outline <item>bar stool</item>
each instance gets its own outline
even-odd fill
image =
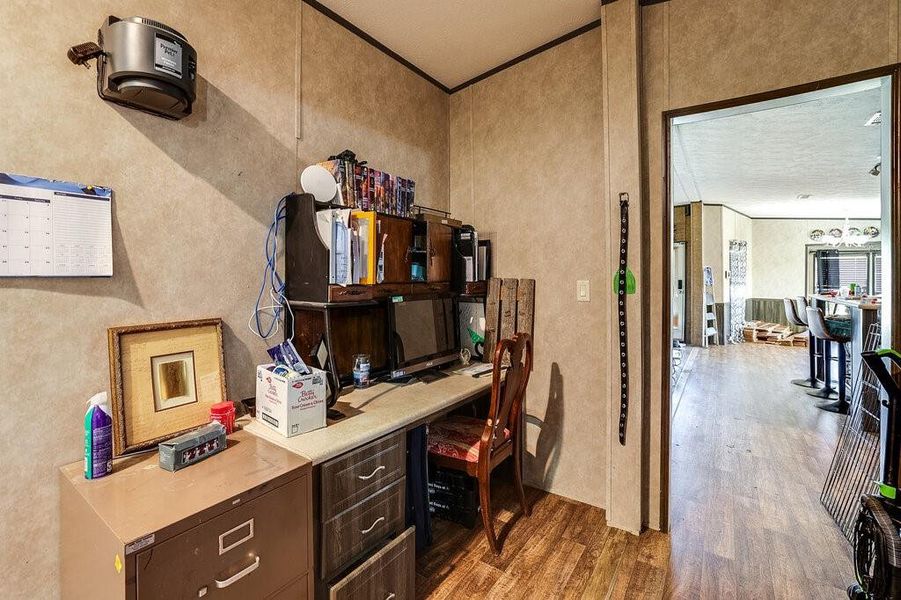
[[[804,379],[793,379],[791,383],[801,387],[817,389],[822,386],[816,377],[816,356],[815,339],[808,327],[809,369],[809,376]],[[807,328],[806,319],[806,313],[803,319],[797,309],[794,301],[790,298],[784,298],[785,315],[789,323],[794,326]],[[806,312],[806,305],[804,309]]]
[[[809,395],[824,398],[835,391],[831,386],[831,342],[838,343],[838,368],[839,374],[837,401],[819,403],[817,407],[825,411],[843,414],[848,414],[848,403],[846,397],[846,349],[845,344],[850,341],[850,337],[842,336],[830,332],[826,324],[822,310],[818,308],[808,307],[807,312],[809,330],[824,343],[824,387],[820,390],[808,392]]]
[[[797,311],[799,318],[808,328],[810,339],[809,352],[812,357],[814,378],[818,381],[821,388],[823,381],[823,348],[825,344],[822,340],[817,339],[809,328],[807,321],[807,309],[810,305],[806,296],[796,296]],[[833,392],[832,398],[837,397]]]

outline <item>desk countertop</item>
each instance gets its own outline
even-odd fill
[[[478,378],[449,371],[448,376],[427,384],[420,382],[406,385],[387,383],[380,383],[363,390],[354,389],[348,393],[342,394],[334,408],[347,415],[344,419],[329,422],[327,427],[287,438],[254,420],[245,426],[245,430],[286,449],[309,459],[314,465],[321,463],[399,429],[427,421],[464,403],[490,390],[492,378],[490,373]]]
[[[816,294],[810,297],[815,300],[832,303],[862,310],[879,310],[881,307],[881,302],[876,304],[869,303],[862,303],[860,299],[848,299],[835,296],[835,297],[826,295]]]

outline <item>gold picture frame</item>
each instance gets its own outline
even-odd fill
[[[108,340],[114,456],[120,456],[155,446],[161,442],[209,422],[210,406],[226,399],[226,388],[221,318],[205,319],[108,328]]]

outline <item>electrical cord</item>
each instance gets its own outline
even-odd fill
[[[286,219],[288,194],[280,199],[276,206],[272,221],[267,232],[264,248],[265,264],[261,284],[254,308],[248,321],[248,327],[252,333],[264,340],[268,339],[276,335],[279,331],[282,311],[287,305],[288,300],[284,294],[286,287],[284,281],[279,275],[277,269],[278,243],[278,236],[280,225]],[[292,311],[286,310],[285,323],[286,332],[290,332],[287,338],[288,342],[294,339],[294,320]],[[261,306],[267,291],[267,284],[270,305]]]

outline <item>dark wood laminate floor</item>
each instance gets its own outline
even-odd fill
[[[853,576],[848,545],[817,500],[840,428],[842,418],[815,409],[813,399],[787,381],[803,375],[806,355],[802,349],[746,344],[700,350],[692,355],[673,401],[671,535],[648,531],[637,537],[607,527],[603,510],[533,489],[527,490],[534,514],[522,519],[510,485],[501,480],[495,484],[498,522],[504,550],[499,558],[491,554],[480,526],[472,530],[442,521],[434,521],[435,545],[417,560],[417,596],[421,598],[841,598]]]

